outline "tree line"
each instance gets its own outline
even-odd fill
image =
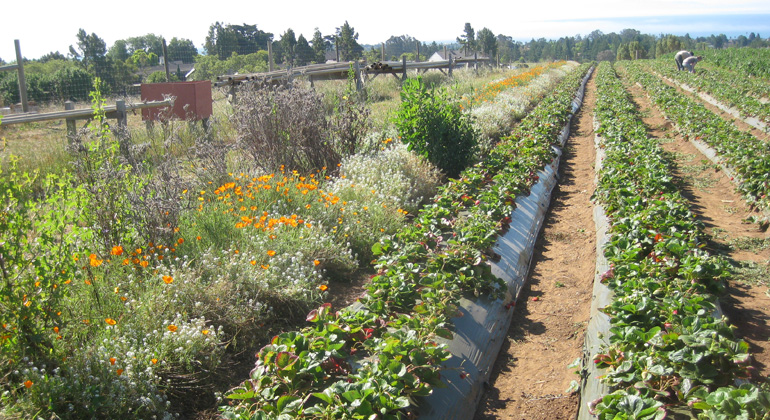
[[[392,36],[380,45],[360,45],[356,29],[346,21],[332,33],[324,35],[317,28],[309,39],[303,34],[298,35],[290,28],[279,36],[259,29],[256,24],[228,24],[219,22],[211,23],[201,52],[190,39],[173,37],[167,44],[168,62],[194,63],[193,80],[212,80],[217,76],[239,72],[263,72],[274,66],[300,66],[334,60],[347,61],[365,58],[368,62],[406,59],[410,61],[423,60],[446,48],[478,53],[502,64],[556,60],[593,61],[657,58],[682,49],[695,49],[735,47],[767,47],[769,42],[756,33],[731,39],[723,34],[700,37],[643,34],[636,29],[624,29],[619,33],[596,30],[589,34],[549,39],[541,38],[523,42],[502,34],[496,34],[486,27],[477,31],[467,22],[455,42],[443,43],[421,41],[408,35]],[[103,80],[106,94],[127,94],[133,84],[165,81],[165,72],[150,71],[163,57],[163,38],[155,33],[118,40],[108,48],[104,40],[95,34],[80,28],[66,55],[58,51],[49,53],[35,60],[25,60],[29,98],[39,101],[62,100],[87,100],[94,76]],[[0,97],[6,104],[19,101],[18,85],[15,72],[0,72]],[[185,75],[171,65],[172,80],[183,80]]]

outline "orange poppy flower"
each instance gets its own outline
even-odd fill
[[[165,283],[167,284],[171,284],[173,282],[173,278],[172,276],[164,275],[162,278]]]
[[[117,321],[111,318],[106,318],[105,321],[107,324],[112,326],[116,325]]]
[[[172,324],[173,325],[170,325],[166,328],[171,332],[175,332],[179,329],[178,328],[177,326]]]

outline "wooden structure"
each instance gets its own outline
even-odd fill
[[[155,121],[162,120],[172,115],[182,120],[207,120],[213,113],[213,105],[211,85],[210,81],[191,81],[187,82],[153,83],[141,84],[141,100],[148,103],[161,101],[168,97],[175,97],[174,105],[170,109],[148,108],[142,109],[142,121]]]
[[[92,108],[74,109],[74,103],[68,100],[65,104],[65,111],[46,113],[32,113],[5,115],[2,120],[2,126],[7,125],[56,120],[63,119],[67,121],[67,128],[68,136],[72,136],[76,134],[76,120],[81,119],[93,119],[95,113]],[[118,127],[125,127],[127,123],[127,111],[138,109],[162,107],[173,107],[174,102],[171,100],[157,101],[133,104],[127,104],[122,100],[118,100],[115,105],[105,106],[104,109],[106,117],[117,119]]]
[[[401,61],[381,61],[367,65],[365,62],[353,61],[311,65],[261,73],[253,73],[218,76],[214,86],[219,87],[231,86],[231,94],[234,88],[243,83],[253,83],[276,84],[289,82],[296,77],[308,77],[311,83],[315,80],[338,79],[347,79],[352,66],[355,76],[357,88],[361,88],[370,75],[374,78],[381,74],[391,74],[404,80],[408,70],[414,70],[424,72],[431,69],[436,69],[444,72],[444,68],[450,76],[452,71],[455,66],[471,63],[477,66],[479,62],[488,62],[488,58],[470,58],[456,59],[451,57],[447,60],[420,62],[407,62],[405,58]]]
[[[14,40],[16,57],[16,64],[4,66],[0,67],[0,71],[17,71],[18,75],[19,94],[23,112],[29,112],[29,108],[23,62],[23,58],[20,49],[20,43],[18,39]]]

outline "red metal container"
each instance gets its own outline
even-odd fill
[[[183,120],[200,120],[209,118],[212,114],[212,93],[210,81],[191,81],[185,82],[141,84],[141,100],[146,101],[156,101],[163,100],[168,96],[176,97],[173,108],[170,112],[167,108],[148,108],[142,109],[142,121],[158,121],[174,116]]]

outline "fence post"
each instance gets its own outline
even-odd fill
[[[23,58],[20,49],[20,42],[17,38],[15,41],[14,39],[16,57],[17,63],[18,79],[20,98],[22,106],[22,110],[24,113],[29,112],[29,108],[28,101],[26,85],[23,62]]]
[[[166,77],[166,82],[171,82],[170,78],[169,61],[167,48],[167,44],[165,38],[162,38],[162,49],[164,57],[164,62]]]
[[[126,105],[124,100],[116,100],[116,111],[118,123],[118,128],[127,128],[127,116]]]
[[[383,43],[381,43],[381,61],[385,62],[385,44]]]
[[[453,64],[451,54],[448,57],[448,74],[451,78],[452,75],[453,69]]]
[[[407,79],[407,75],[406,56],[404,56],[406,55],[402,56],[402,62],[403,70],[402,81],[404,81]]]
[[[71,143],[75,136],[77,131],[76,126],[76,120],[72,118],[66,118],[67,133],[67,137],[69,142]],[[74,103],[69,100],[65,102],[65,111],[69,111],[75,109]]]
[[[416,48],[417,56],[415,61],[418,62],[420,62],[420,42],[418,41],[416,41]]]
[[[354,61],[354,70],[356,82],[356,90],[357,92],[362,90],[363,86],[362,79],[362,74],[360,66],[357,60],[355,63]]]
[[[273,61],[272,44],[272,40],[268,40],[268,45],[267,43],[268,51],[268,62],[269,70],[271,73],[274,69]]]

